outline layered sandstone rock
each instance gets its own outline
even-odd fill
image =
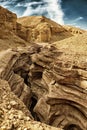
[[[26,35],[25,37],[26,33],[26,29],[24,28],[22,27],[22,25],[20,25],[17,23],[17,15],[6,9],[0,6],[0,50],[6,50],[4,49],[15,47],[15,48],[19,46],[25,46],[30,44],[26,41],[25,42],[26,37],[25,39]],[[18,27],[21,26],[21,28],[23,28],[22,30],[23,30],[23,33],[21,33],[21,37],[18,35],[20,27]]]
[[[87,90],[86,67],[87,69],[86,63],[86,59],[87,55],[86,51],[82,56],[82,52],[79,53],[78,49],[75,49],[78,51],[74,52],[74,51],[69,53],[66,51],[62,50],[62,49],[58,51],[54,47],[50,47],[52,48],[42,50],[39,54],[35,55],[32,56],[32,60],[35,65],[32,65],[31,70],[29,74],[31,81],[31,85],[32,91],[34,94],[38,102],[34,108],[34,110],[37,114],[42,122],[44,122],[54,126],[64,128],[65,130],[74,129],[80,130],[87,129],[87,122],[86,124],[87,116],[87,104],[86,102],[87,96],[86,88]],[[47,114],[47,118],[45,118],[46,116]]]
[[[16,25],[17,15],[13,13],[8,10],[3,8],[0,6],[0,29],[3,28],[4,29],[8,29],[15,32],[16,28]]]
[[[46,44],[52,43],[56,41],[62,40],[66,38],[71,37],[76,33],[82,33],[86,32],[79,29],[74,29],[76,31],[72,31],[73,29],[66,27],[63,27],[60,25],[43,16],[32,16],[20,18],[17,19],[17,15],[0,6],[0,50],[4,50],[10,47],[10,48],[15,47],[15,48],[19,46],[28,46],[35,42],[41,43],[41,45],[43,41],[44,44],[43,45],[48,45]],[[8,44],[5,44],[6,43]]]
[[[40,46],[33,47],[29,48],[22,49],[24,48],[12,49],[8,49],[10,50],[0,52],[0,106],[1,104],[0,111],[0,115],[1,113],[0,120],[0,129],[3,130],[14,130],[12,129],[21,130],[29,130],[27,129],[36,130],[40,130],[44,129],[48,130],[52,129],[53,130],[62,130],[60,129],[48,126],[44,124],[37,122],[34,121],[32,116],[28,109],[26,109],[31,107],[31,100],[32,94],[31,89],[28,83],[28,75],[30,67],[32,62],[30,57],[31,57],[32,54],[39,52]],[[24,105],[23,103],[24,101]],[[18,99],[19,98],[21,99]]]
[[[46,125],[35,121],[33,121],[33,119],[31,115],[25,105],[12,93],[9,85],[8,82],[4,81],[6,80],[1,80],[0,78],[0,130],[31,130],[29,129],[34,130],[43,130],[41,129],[49,130],[62,130],[60,129],[49,126]]]
[[[74,51],[67,53],[67,51],[64,52],[64,50],[60,49],[59,50],[53,46],[46,47],[42,47],[37,45],[27,48],[19,48],[16,50],[9,50],[1,52],[0,63],[0,78],[8,82],[9,86],[10,86],[12,91],[22,100],[29,109],[35,119],[47,124],[65,129],[66,130],[70,129],[85,130],[87,129],[87,121],[86,123],[87,117],[87,91],[86,93],[87,85],[87,79],[86,68],[87,70],[86,61],[86,51],[83,55],[83,50],[79,53],[78,49],[75,53]],[[87,48],[87,46],[85,43],[85,48]],[[78,59],[77,61],[77,57],[78,55]],[[7,62],[2,62],[5,61]]]

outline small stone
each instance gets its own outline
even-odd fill
[[[14,122],[14,127],[17,128],[19,126],[18,122]]]
[[[28,117],[25,118],[27,119],[25,120],[30,121],[30,118]]]
[[[18,127],[18,130],[22,130],[21,126],[19,129]]]
[[[17,104],[17,102],[16,101],[12,101],[9,103],[13,106],[16,106]]]
[[[26,128],[24,128],[24,130],[29,130]]]
[[[18,118],[21,120],[23,120],[23,115],[18,115]]]
[[[2,130],[6,130],[6,126],[2,126],[1,129]]]
[[[12,113],[9,117],[10,121],[11,120],[15,117],[14,116]]]
[[[9,111],[11,109],[11,105],[8,105],[7,109],[8,107]]]

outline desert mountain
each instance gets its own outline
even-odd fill
[[[31,41],[40,42],[51,42],[64,39],[64,38],[72,36],[67,30],[60,25],[43,16],[31,16],[29,17],[23,17],[18,19],[18,22],[22,24],[22,25],[30,30],[31,34]]]
[[[85,32],[83,30],[72,27],[74,29],[72,29],[69,27],[64,26],[64,27],[47,18],[43,16],[33,16],[18,18],[17,20],[17,15],[2,7],[0,7],[0,47],[1,49],[5,49],[11,47],[25,46],[28,45],[28,46],[32,44],[33,43],[37,43],[35,42],[42,43],[52,43],[56,41],[62,40],[66,38],[71,37],[75,34],[81,34]],[[6,43],[8,44],[5,44]]]
[[[2,7],[0,7],[0,68],[0,130],[87,130],[87,32],[83,30],[73,27],[62,26],[54,22],[49,19],[42,16],[34,16],[19,18],[13,13]]]

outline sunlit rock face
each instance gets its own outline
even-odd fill
[[[85,57],[84,60],[80,54],[78,54],[78,60],[77,62],[76,55],[72,52],[71,54],[67,54],[61,50],[57,51],[54,47],[48,48],[50,49],[45,48],[38,54],[33,55],[32,58],[34,65],[31,66],[29,74],[31,81],[31,87],[33,94],[34,92],[35,97],[37,100],[38,101],[34,109],[34,110],[37,114],[42,122],[44,122],[54,126],[63,128],[66,130],[67,130],[71,127],[73,130],[74,128],[74,127],[79,130],[80,129],[82,130],[87,128],[87,124],[86,122],[87,118],[86,97],[86,92],[87,82],[85,78],[84,80],[83,72],[84,74],[86,69],[87,68],[81,67],[85,65]],[[72,62],[73,60],[73,64]]]
[[[33,42],[50,42],[52,43],[54,41],[61,40],[65,38],[66,37],[70,37],[72,36],[71,32],[68,31],[60,25],[53,21],[43,16],[31,16],[27,17],[22,17],[17,20],[18,23],[22,24],[22,27],[23,25],[26,29],[27,27],[27,40]]]
[[[63,26],[62,26],[51,20],[43,16],[38,16],[22,17],[17,19],[17,15],[6,9],[2,7],[0,7],[0,40],[0,50],[14,47],[23,46],[21,47],[28,45],[28,46],[34,43],[51,43],[65,39],[74,36],[72,35],[81,34],[85,32],[86,31],[76,28],[69,27]],[[4,43],[6,42],[7,44]]]
[[[0,96],[0,115],[1,113],[0,120],[0,126],[1,130],[11,130],[15,129],[19,130],[22,129],[41,130],[43,129],[48,130],[52,129],[53,130],[87,130],[87,32],[76,28],[67,27],[63,27],[52,21],[44,17],[32,17],[31,16],[32,20],[28,17],[24,23],[25,19],[26,18],[22,18],[20,23],[17,22],[16,15],[1,7],[0,9],[1,17],[4,15],[2,25],[0,28],[2,32],[0,36]],[[34,39],[32,41],[32,30],[34,35]],[[11,21],[11,26],[8,24],[8,28],[6,25]],[[29,45],[29,41],[31,41],[32,45],[28,46]],[[40,42],[40,45],[36,43],[36,41]],[[2,37],[7,33],[6,37]],[[49,44],[45,44],[43,47],[44,42]],[[46,36],[45,30],[48,34]],[[13,30],[15,26],[15,31]]]
[[[70,128],[74,128],[78,130],[86,130],[87,128],[87,122],[86,124],[87,116],[87,100],[86,102],[87,94],[86,89],[87,89],[86,62],[83,57],[79,53],[78,56],[78,62],[75,56],[72,51],[72,55],[68,54],[66,55],[62,50],[58,50],[54,47],[52,46],[48,48],[47,47],[43,47],[36,45],[38,46],[33,46],[29,48],[25,48],[16,50],[8,50],[7,52],[3,52],[2,51],[3,55],[0,59],[1,68],[0,73],[0,77],[8,82],[11,88],[15,95],[21,99],[29,109],[30,110],[32,115],[35,119],[52,126],[63,128],[67,130]],[[3,63],[3,58],[5,62],[7,63]],[[73,58],[73,63],[71,62],[72,60]]]
[[[12,31],[15,31],[16,29],[16,25],[17,15],[11,12],[6,9],[5,9],[0,6],[0,27],[3,29],[7,28],[8,29]],[[6,28],[3,28],[4,27]]]

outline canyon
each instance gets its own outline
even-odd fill
[[[0,130],[87,130],[87,31],[74,27],[64,25],[64,26],[60,25],[49,19],[43,16],[32,16],[17,18],[17,15],[2,7],[0,7]]]

